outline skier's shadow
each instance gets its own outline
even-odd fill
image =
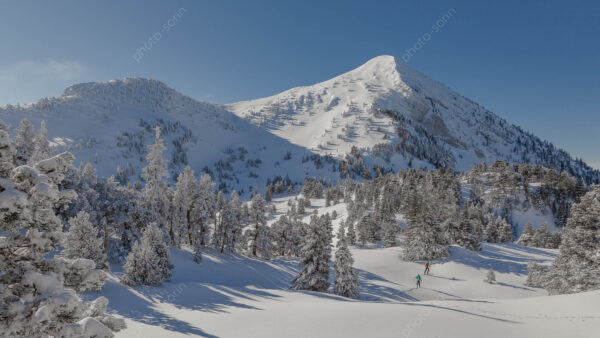
[[[428,274],[423,276],[424,277],[432,277],[436,278],[449,280],[452,281],[464,281],[466,280],[456,278],[454,277],[449,278],[447,277],[440,276],[436,275]]]

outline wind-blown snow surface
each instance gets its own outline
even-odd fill
[[[483,244],[481,253],[452,246],[450,259],[433,262],[430,275],[423,275],[423,262],[412,263],[400,260],[401,248],[351,248],[359,274],[361,299],[351,300],[325,293],[291,291],[288,284],[298,271],[296,259],[276,259],[267,261],[236,255],[222,255],[208,249],[201,264],[194,263],[191,249],[171,250],[175,270],[172,279],[160,287],[129,287],[119,284],[120,268],[114,265],[111,277],[102,291],[85,293],[86,297],[106,296],[110,301],[109,310],[127,320],[128,328],[116,337],[183,337],[198,336],[221,337],[448,337],[595,337],[600,327],[600,291],[572,295],[550,296],[543,290],[524,286],[527,275],[526,266],[529,261],[549,265],[556,255],[556,250],[530,248],[507,243],[503,244]],[[323,200],[312,200],[311,208],[320,214],[335,211],[340,215],[333,223],[335,232],[345,214],[345,204],[323,207]],[[495,269],[497,284],[488,284],[483,281],[490,268]],[[278,198],[275,202],[280,213],[284,211],[287,198]],[[424,278],[421,289],[415,289],[415,277],[419,272]]]

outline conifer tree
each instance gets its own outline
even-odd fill
[[[216,198],[214,192],[215,184],[209,175],[205,174],[200,179],[195,199],[194,198],[192,209],[191,218],[192,227],[189,235],[190,237],[190,244],[194,245],[198,240],[202,246],[206,246],[209,238],[209,223],[214,220],[215,216],[216,202]]]
[[[144,231],[142,237],[141,242],[136,242],[133,247],[131,252],[127,257],[124,266],[124,272],[122,282],[128,285],[138,285],[161,286],[165,279],[171,278],[173,267],[170,262],[170,256],[169,249],[165,240],[165,236],[156,223],[150,223]]]
[[[562,238],[559,254],[553,263],[548,275],[548,282],[546,287],[551,294],[558,294],[573,293],[600,289],[600,186],[595,186],[593,190],[584,195],[579,203],[573,205],[571,215],[567,221]]]
[[[155,143],[149,147],[150,151],[146,157],[148,164],[142,169],[142,177],[146,183],[143,191],[145,207],[155,214],[159,227],[164,228],[167,224],[167,219],[169,211],[169,201],[166,192],[168,185],[165,179],[169,176],[167,169],[167,163],[163,155],[166,148],[163,143],[163,140],[160,136],[160,127],[155,127]]]
[[[383,244],[384,248],[397,246],[397,230],[394,224],[390,222],[386,224],[385,229]]]
[[[513,242],[513,236],[511,226],[506,223],[506,222],[503,221],[499,224],[502,224],[500,228],[500,236],[499,241],[502,242]]]
[[[28,163],[28,162],[34,151],[35,145],[35,134],[34,129],[31,123],[25,118],[21,120],[16,132],[14,139],[16,165],[22,165]]]
[[[535,233],[532,225],[529,221],[525,226],[524,230],[519,238],[517,242],[517,244],[525,246],[529,246],[532,240]]]
[[[249,210],[249,220],[253,227],[249,234],[251,254],[254,256],[261,257],[265,259],[269,259],[271,250],[270,229],[266,226],[265,205],[264,201],[261,195],[257,193],[252,198]]]
[[[306,290],[324,292],[329,288],[329,260],[326,251],[331,248],[329,243],[327,242],[330,237],[327,233],[327,229],[318,222],[317,217],[313,216],[305,234],[301,252],[301,259],[299,265],[300,269],[299,273],[292,282],[292,288],[298,290]]]
[[[44,336],[77,337],[97,337],[100,333],[105,336],[112,336],[111,331],[117,331],[124,327],[124,321],[104,315],[105,307],[93,312],[94,304],[107,303],[106,298],[102,297],[89,304],[83,301],[73,289],[66,287],[65,283],[72,282],[74,263],[80,268],[77,272],[84,272],[87,278],[86,285],[101,286],[104,273],[93,269],[94,261],[81,258],[69,261],[62,257],[47,255],[53,251],[58,250],[62,236],[62,223],[55,210],[74,199],[76,194],[71,189],[59,190],[58,185],[62,184],[74,158],[70,153],[63,153],[53,157],[38,161],[32,166],[15,166],[8,175],[0,179],[0,248],[0,335],[10,337],[33,337]],[[10,162],[9,157],[4,157],[7,135],[0,135],[0,160]],[[82,323],[89,323],[97,329],[95,333],[89,331]],[[7,132],[0,129],[0,134]]]
[[[88,213],[84,211],[80,211],[77,215],[69,220],[69,230],[66,235],[66,239],[64,242],[64,246],[63,255],[67,258],[73,259],[80,258],[84,258],[92,260],[96,263],[96,268],[103,269],[107,267],[107,258],[103,246],[103,239],[98,236],[98,229],[93,226]]]
[[[354,260],[348,246],[343,228],[341,226],[338,235],[337,249],[335,254],[334,273],[335,278],[334,283],[334,293],[344,297],[357,299],[359,297],[358,286],[359,286],[357,272],[352,267]]]
[[[44,120],[42,120],[39,131],[37,135],[34,140],[34,147],[33,152],[29,160],[29,164],[34,164],[40,161],[48,158],[51,156],[51,152],[50,147],[47,136],[46,124]]]
[[[414,192],[409,204],[409,224],[404,234],[403,245],[403,258],[409,261],[424,260],[431,260],[449,257],[448,244],[445,234],[435,219],[434,212],[430,203],[425,203],[421,194],[418,190]]]
[[[177,181],[173,199],[173,218],[172,222],[174,227],[173,232],[176,233],[176,241],[175,245],[178,246],[183,243],[191,244],[190,237],[192,230],[192,220],[191,216],[193,203],[196,191],[196,182],[193,170],[187,165],[183,172],[179,174]]]
[[[494,220],[493,218],[489,220],[485,229],[484,237],[485,237],[487,242],[490,243],[494,243],[498,242],[499,238],[499,232],[495,218]]]

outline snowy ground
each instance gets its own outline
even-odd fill
[[[531,248],[509,243],[499,244],[483,244],[481,252],[473,252],[454,246],[448,260],[432,262],[431,275],[425,276],[420,289],[415,289],[415,276],[423,271],[423,262],[412,263],[401,260],[401,248],[351,248],[360,277],[360,300],[350,300],[330,294],[289,290],[290,282],[298,271],[296,259],[277,259],[266,261],[238,255],[224,255],[208,250],[201,265],[194,263],[190,249],[171,250],[175,272],[171,280],[160,287],[127,287],[119,283],[121,268],[114,265],[111,278],[102,291],[85,293],[85,297],[93,298],[103,294],[110,300],[109,310],[127,320],[128,328],[116,337],[189,337],[193,336],[222,337],[532,337],[596,337],[600,327],[600,291],[564,296],[548,296],[544,290],[523,286],[527,276],[526,266],[529,260],[548,265],[556,256],[557,250]],[[341,220],[347,216],[344,203],[324,208],[324,200],[311,200],[312,205],[306,212],[305,222],[315,209],[320,214],[336,211],[339,216],[333,221],[335,234]],[[270,223],[286,211],[289,196],[274,199],[278,212],[270,218]],[[482,282],[491,267],[496,273],[496,285]]]
[[[555,251],[522,247],[514,244],[484,245],[482,252],[474,253],[453,246],[451,259],[433,263],[431,275],[424,277],[421,290],[414,287],[414,275],[423,272],[421,264],[401,261],[399,248],[352,249],[360,275],[361,300],[349,300],[330,294],[291,291],[288,284],[297,271],[295,259],[258,260],[236,255],[232,256],[208,252],[200,266],[193,262],[192,253],[186,250],[172,250],[172,258],[177,269],[171,281],[158,288],[122,286],[115,277],[99,293],[108,297],[111,311],[127,319],[128,328],[116,337],[183,337],[198,336],[239,337],[362,337],[366,336],[425,337],[593,337],[600,328],[600,292],[561,296],[546,296],[545,291],[523,286],[526,276],[526,264],[530,260],[548,264],[554,257]],[[490,267],[496,271],[497,284],[487,284],[482,281]],[[112,276],[120,276],[120,271],[116,268]],[[98,293],[90,292],[85,295],[97,297]]]

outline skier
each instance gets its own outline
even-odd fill
[[[430,267],[430,263],[428,260],[425,265],[424,275],[425,274],[429,274]]]
[[[417,284],[417,288],[420,288],[421,281],[421,277],[419,273],[416,277]]]

